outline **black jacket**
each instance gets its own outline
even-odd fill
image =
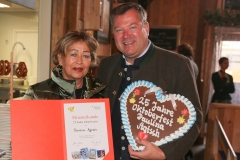
[[[212,74],[212,81],[214,89],[214,91],[215,91],[213,95],[212,100],[211,102],[215,102],[217,100],[231,100],[231,95],[230,97],[229,93],[234,93],[235,89],[233,81],[233,77],[231,75],[227,74],[228,78],[225,78],[221,79],[218,72],[216,72]]]
[[[41,82],[33,85],[28,88],[24,96],[23,95],[23,99],[38,99],[36,100],[45,99],[56,99],[54,100],[61,99],[74,99],[76,98],[75,89],[76,84],[75,80],[67,80],[63,79],[61,73],[62,69],[61,67],[57,67],[52,70],[51,78]],[[90,75],[86,75],[84,78],[84,85],[85,83],[84,89],[85,87],[84,94],[80,97],[83,98],[103,98],[103,96],[101,92],[107,85],[103,83],[101,83],[96,79]]]

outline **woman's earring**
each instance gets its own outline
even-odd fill
[[[89,69],[88,72],[88,74],[92,75],[92,69]]]

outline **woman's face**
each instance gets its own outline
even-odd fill
[[[220,65],[221,70],[226,70],[229,66],[229,61],[227,59],[223,61]]]
[[[62,75],[64,79],[70,80],[74,80],[78,81],[79,80],[81,81],[88,72],[89,68],[91,64],[91,59],[90,50],[86,43],[82,41],[78,41],[70,46],[67,50],[64,58],[63,56],[59,54],[58,57],[59,64],[62,66]]]

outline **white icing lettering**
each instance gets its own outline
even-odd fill
[[[135,104],[132,106],[132,110],[136,110],[137,112],[141,112],[142,108],[143,107],[138,106],[140,105]]]
[[[154,101],[151,103],[155,105],[152,107],[152,111],[155,111],[157,103],[157,102]]]
[[[140,97],[139,99],[139,103],[147,107],[148,105],[149,107],[149,102],[151,100],[146,98],[145,100],[144,97]]]
[[[139,103],[143,105],[144,105],[143,100],[145,98],[141,97],[139,99]]]
[[[169,125],[170,126],[172,126],[173,120],[173,118],[171,118]]]
[[[150,125],[156,127],[157,124],[155,119],[154,122],[151,118],[150,120],[144,117],[142,117],[142,122],[146,122],[145,123]],[[164,130],[164,126],[165,125],[162,124],[158,125],[157,129],[158,127],[159,129]]]
[[[144,123],[142,122],[141,121],[140,125],[137,125],[137,129],[139,129],[145,132],[145,133],[149,133],[148,134],[159,138],[159,133],[158,129],[155,129],[155,130],[151,128],[149,127],[151,126],[144,126]]]
[[[165,106],[161,104],[158,106],[159,104],[155,101],[151,102],[152,105],[151,108],[149,107],[150,103],[150,99],[148,99],[145,97],[139,97],[139,99],[138,103],[134,103],[132,106],[132,110],[137,112],[137,117],[136,117],[140,122],[136,127],[141,130],[148,134],[159,138],[160,135],[159,130],[164,131],[165,125],[171,127],[173,123],[173,121],[174,111],[167,108],[165,108]]]
[[[138,104],[135,104],[132,106],[132,110],[136,110],[138,106],[136,105]]]
[[[170,115],[172,118],[174,113],[173,111],[168,109],[164,107],[164,105],[161,106],[163,107],[157,106],[157,102],[154,101],[151,103],[155,105],[152,107],[152,111],[155,111],[156,110],[167,115]]]
[[[145,118],[142,116],[147,116],[154,120],[154,121],[158,121],[158,123],[163,123],[167,125],[172,126],[173,120],[171,119],[173,118],[169,119],[166,117],[164,117],[164,114],[161,114],[160,116],[152,112],[151,109],[146,110],[145,107],[140,107],[139,105],[135,104],[132,106],[132,110],[135,110],[140,113],[137,114],[137,119],[140,120],[144,121]]]
[[[161,122],[163,117],[163,114],[160,115],[162,116],[158,116],[157,114],[156,120],[160,119],[159,122]]]

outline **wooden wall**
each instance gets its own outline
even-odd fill
[[[215,116],[217,116],[222,125],[225,132],[235,152],[240,152],[240,138],[239,140],[240,132],[240,122],[239,124],[240,118],[240,105],[226,104],[215,103],[211,103],[209,112],[207,129],[206,142],[206,146],[204,156],[204,160],[211,160],[211,157],[213,153],[214,144],[213,139],[214,126]]]
[[[153,0],[149,5],[147,9],[148,15],[148,20],[150,24],[150,26],[167,25],[181,25],[181,42],[189,43],[190,44],[195,48],[197,39],[198,25],[199,6],[200,0],[193,0],[195,1],[189,0]]]
[[[85,0],[52,0],[52,28],[52,38],[51,49],[52,51],[56,43],[63,35],[69,31],[74,30],[84,30],[84,3]],[[103,57],[111,55],[111,43],[107,44],[101,43],[99,43],[99,47],[97,51],[97,55]],[[94,35],[94,30],[85,30],[89,32],[93,35]],[[92,3],[101,1],[99,0],[90,0],[92,1]],[[53,66],[55,65],[51,64],[51,68],[55,67]],[[92,19],[93,23],[96,20]]]

